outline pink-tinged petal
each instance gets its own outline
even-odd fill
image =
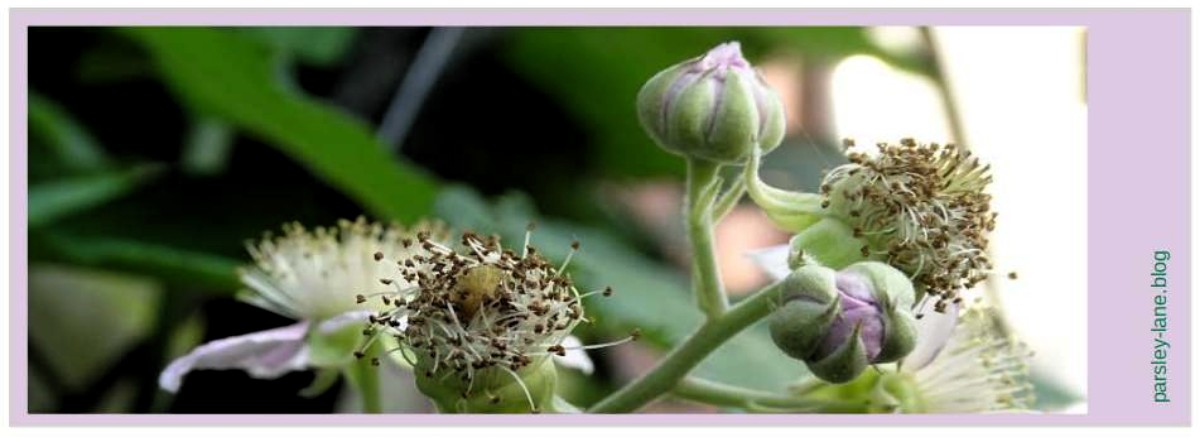
[[[958,321],[959,308],[957,303],[949,303],[943,314],[934,310],[936,302],[929,300],[925,302],[920,302],[915,312],[920,319],[917,320],[918,340],[915,349],[901,362],[901,371],[913,372],[931,363],[948,342]]]
[[[374,312],[363,310],[355,311],[347,312],[326,320],[318,325],[317,330],[320,334],[327,335],[335,333],[349,326],[356,325],[360,327],[365,327],[368,323],[368,319]],[[405,326],[406,321],[401,320]],[[400,330],[404,330],[401,326]]]
[[[564,367],[576,369],[585,374],[592,374],[594,371],[594,363],[586,353],[587,352],[579,347],[584,346],[579,339],[573,336],[568,336],[562,341],[561,345],[567,349],[564,356],[554,356],[556,362]]]
[[[788,262],[788,258],[790,253],[790,246],[786,244],[782,245],[753,250],[746,253],[746,256],[754,262],[773,279],[777,281],[786,278],[791,272]]]
[[[246,371],[252,377],[265,379],[276,378],[288,372],[304,369],[307,365],[308,355],[305,338],[308,327],[307,322],[301,322],[294,325],[211,341],[193,349],[190,353],[171,362],[159,376],[159,386],[165,390],[173,393],[178,391],[185,375],[192,370],[209,369],[238,369]]]

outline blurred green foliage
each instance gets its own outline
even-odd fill
[[[689,58],[702,55],[704,51],[720,43],[733,40],[740,42],[747,57],[752,60],[762,60],[773,54],[800,56],[813,61],[836,60],[852,54],[871,54],[901,67],[927,73],[926,64],[920,59],[898,56],[882,50],[869,40],[865,28],[847,27],[749,27],[727,28],[690,27],[656,27],[652,28],[522,28],[513,33],[506,57],[514,68],[562,102],[583,127],[587,127],[602,169],[615,176],[642,177],[668,175],[681,177],[684,169],[679,159],[659,149],[643,134],[632,108],[637,93],[643,83],[660,70]]]
[[[28,99],[28,112],[29,132],[35,143],[48,148],[53,152],[52,156],[67,170],[75,172],[91,172],[100,171],[110,166],[108,157],[102,148],[86,129],[58,105],[35,93],[30,93]]]
[[[232,30],[243,32],[261,41],[265,42],[277,53],[295,57],[299,62],[321,66],[331,66],[342,63],[359,33],[359,29],[344,27],[284,27],[262,27],[236,28]]]
[[[164,80],[181,99],[198,112],[218,115],[237,128],[262,139],[269,145],[280,149],[310,170],[316,177],[345,192],[379,218],[411,222],[427,213],[433,197],[433,185],[425,175],[413,166],[388,155],[364,123],[307,97],[281,87],[273,54],[261,42],[226,30],[205,28],[140,28],[124,28],[125,33],[142,44],[156,61]]]
[[[165,188],[179,186],[170,180],[219,180],[237,166],[240,137],[249,137],[283,154],[377,218],[410,221],[435,214],[458,228],[500,233],[510,241],[520,240],[529,221],[540,223],[533,241],[553,259],[562,259],[575,238],[586,244],[573,265],[579,282],[594,289],[611,284],[617,296],[593,299],[589,311],[596,325],[583,333],[615,337],[639,328],[650,344],[665,349],[684,338],[701,322],[681,271],[643,252],[619,211],[603,209],[612,218],[605,222],[584,224],[538,215],[534,202],[516,191],[490,203],[469,187],[453,185],[440,192],[438,182],[418,166],[386,153],[367,123],[308,94],[295,82],[298,65],[334,69],[347,61],[361,30],[345,28],[169,28],[139,27],[113,30],[137,47],[136,51],[108,43],[82,55],[81,80],[127,81],[150,74],[164,85],[186,113],[175,164],[146,163],[136,158],[117,158],[62,106],[39,94],[31,94],[29,119],[37,170],[30,185],[31,259],[65,264],[81,269],[108,269],[139,281],[160,281],[172,287],[190,287],[226,297],[238,288],[234,269],[242,258],[227,254],[241,241],[243,230],[186,233],[190,227],[157,225],[129,217],[162,209],[173,200],[144,187],[165,173],[171,177]],[[649,28],[603,29],[523,28],[504,33],[501,55],[513,71],[557,100],[588,132],[598,177],[635,178],[679,175],[682,163],[651,145],[635,122],[632,101],[640,84],[656,71],[724,40],[741,39],[751,58],[778,51],[798,51],[812,57],[834,58],[858,51],[883,55],[858,28]],[[734,384],[775,389],[803,375],[803,367],[774,351],[762,328],[742,334],[698,369],[701,374]],[[124,323],[126,340],[144,338],[159,321],[147,319],[157,309],[139,304],[136,315],[107,314],[106,319]],[[287,222],[288,216],[272,215],[273,204],[254,204],[254,195],[226,195],[230,207],[245,207],[253,225]],[[196,324],[178,329],[160,354],[178,354],[179,341],[195,341]],[[61,288],[39,286],[33,291],[40,309],[53,309]],[[99,302],[126,302],[98,288],[87,292]],[[82,365],[85,375],[98,376],[104,363]],[[95,347],[114,358],[120,349]],[[81,333],[64,329],[58,338]],[[139,222],[150,229],[130,230]],[[61,347],[70,343],[36,343]]]

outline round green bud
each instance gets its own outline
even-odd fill
[[[911,310],[914,298],[914,289],[904,273],[883,263],[875,262],[859,262],[839,271],[817,265],[806,265],[794,271],[784,283],[781,304],[768,320],[771,336],[777,347],[793,358],[804,361],[813,374],[828,382],[841,383],[853,380],[871,364],[896,361],[911,352],[916,342],[916,322]]]
[[[765,151],[773,149],[783,141],[785,120],[782,102],[757,71],[742,56],[739,43],[731,42],[717,46],[704,55],[670,67],[653,76],[641,89],[637,98],[638,117],[642,126],[661,147],[675,154],[721,163],[741,163],[756,146]]]

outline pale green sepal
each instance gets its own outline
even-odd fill
[[[852,381],[864,371],[868,365],[866,351],[861,339],[861,323],[859,323],[845,342],[831,354],[820,360],[808,362],[807,366],[813,374],[821,379],[831,383],[844,383]]]
[[[314,398],[328,391],[336,382],[340,376],[340,370],[335,368],[322,368],[317,370],[314,378],[310,385],[299,392],[299,395],[306,398]]]
[[[854,264],[843,270],[861,276],[872,289],[872,293],[882,313],[884,335],[880,351],[873,362],[877,363],[894,362],[908,355],[915,347],[918,339],[916,319],[912,312],[915,297],[912,283],[902,271],[881,262],[866,261]]]
[[[420,361],[415,369],[416,383],[419,390],[435,403],[439,412],[444,413],[538,413],[548,411],[553,405],[557,372],[551,359],[547,357],[514,373],[521,378],[521,384],[509,373],[498,367],[487,368],[475,371],[475,380],[471,382],[462,379],[453,371],[433,372],[425,361]]]
[[[767,113],[763,127],[760,128],[759,138],[757,142],[758,147],[762,149],[764,153],[769,153],[781,144],[786,133],[786,117],[782,101],[779,96],[773,89],[764,87],[755,89],[767,96],[760,98],[771,104],[764,106]],[[753,80],[765,85],[765,82],[757,72]]]
[[[667,111],[665,132],[665,141],[672,150],[682,152],[687,156],[693,156],[706,159],[711,159],[711,155],[704,151],[711,149],[706,140],[707,126],[712,109],[717,99],[713,86],[710,82],[701,79],[684,86],[679,93],[674,102]],[[711,75],[706,73],[701,75],[706,76]]]
[[[579,414],[584,412],[580,408],[572,404],[560,396],[555,395],[550,405],[545,412],[551,413],[566,414]]]
[[[857,262],[867,259],[861,252],[866,243],[853,235],[853,230],[839,220],[832,218],[823,218],[794,235],[790,242],[792,253],[798,256],[807,256],[814,259],[821,264],[836,269],[840,269]]]
[[[872,397],[875,407],[881,409],[882,412],[925,413],[926,409],[921,400],[919,390],[909,375],[901,373],[889,373],[881,375],[876,384],[875,393]]]
[[[339,330],[329,333],[321,333],[316,330],[316,326],[310,327],[306,340],[308,345],[309,353],[309,365],[316,367],[322,367],[335,368],[344,366],[355,360],[354,353],[362,342],[362,324],[349,324]]]
[[[686,153],[667,141],[664,125],[664,109],[670,105],[669,101],[662,98],[672,86],[686,71],[686,66],[678,65],[660,72],[643,85],[637,96],[637,112],[639,120],[643,128],[659,146],[671,152],[682,155]]]
[[[836,272],[829,268],[816,265],[808,265],[793,271],[782,284],[781,304],[769,318],[768,323],[769,332],[776,346],[789,356],[801,360],[807,360],[817,348],[820,341],[840,311],[840,302],[836,285]]]
[[[737,71],[729,71],[726,76],[716,113],[710,117],[712,121],[706,122],[705,133],[707,137],[706,144],[711,148],[701,151],[697,151],[697,155],[710,160],[720,162],[742,162],[756,145],[757,132],[759,128],[757,110],[750,80]]]

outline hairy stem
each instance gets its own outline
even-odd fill
[[[688,238],[691,245],[693,257],[692,274],[692,285],[700,308],[710,320],[720,317],[728,308],[728,301],[722,285],[714,248],[712,210],[719,186],[719,164],[696,159],[689,159],[687,171],[687,192],[686,201]]]
[[[590,413],[618,413],[633,412],[657,398],[671,391],[682,379],[714,350],[751,325],[766,317],[772,310],[780,292],[780,284],[774,284],[738,303],[718,318],[709,320],[680,345],[676,347],[650,371],[591,408]]]
[[[721,383],[714,381],[693,377],[689,377],[680,381],[673,391],[676,396],[688,400],[720,406],[731,407],[760,411],[850,411],[863,409],[863,405],[854,402],[807,398],[795,395],[786,395],[760,391]]]
[[[736,179],[721,197],[716,200],[711,212],[712,219],[714,223],[718,223],[735,208],[737,204],[746,193],[746,187],[745,180],[741,179]]]

